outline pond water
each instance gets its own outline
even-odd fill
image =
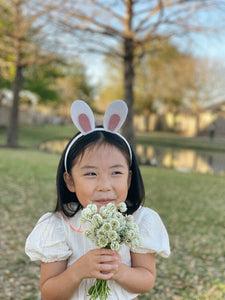
[[[206,173],[225,174],[225,154],[222,152],[212,152],[198,151],[186,149],[169,148],[148,146],[142,145],[137,145],[137,153],[138,159],[141,165],[150,165],[156,167],[162,167],[167,168],[174,169],[181,172],[195,172]],[[43,151],[51,152],[56,153],[62,153],[68,142],[68,140],[61,140],[59,141],[49,141],[44,143],[40,145],[39,149]]]
[[[225,154],[222,152],[212,152],[198,151],[186,149],[168,148],[137,145],[137,155],[140,160],[140,164],[149,165],[174,169],[181,172],[195,172],[206,173],[225,174]]]

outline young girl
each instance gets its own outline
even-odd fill
[[[58,168],[57,177],[57,190],[58,198],[55,212],[46,214],[42,216],[27,239],[25,250],[32,260],[41,260],[40,289],[44,300],[71,299],[75,300],[88,299],[88,290],[93,285],[96,278],[107,280],[110,290],[110,295],[108,299],[115,299],[124,300],[133,299],[139,294],[149,292],[153,287],[156,275],[154,252],[164,257],[168,257],[170,253],[169,242],[167,232],[158,214],[149,208],[141,206],[144,199],[144,186],[134,153],[125,138],[116,131],[122,126],[127,114],[127,105],[122,101],[118,100],[111,103],[106,112],[103,123],[104,127],[95,128],[93,113],[87,104],[82,101],[78,100],[72,104],[71,113],[73,121],[80,131],[68,144],[62,155]],[[91,241],[85,237],[84,232],[88,225],[80,222],[82,210],[89,204],[96,204],[98,208],[112,202],[116,205],[122,202],[126,202],[128,209],[126,214],[133,214],[134,222],[138,224],[142,242],[140,247],[133,250],[123,245],[118,253],[109,249],[97,249]]]

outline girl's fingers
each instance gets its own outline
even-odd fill
[[[103,271],[107,271],[116,270],[118,268],[118,264],[114,263],[103,263],[101,264],[100,265],[100,270]]]
[[[101,249],[90,250],[92,251],[97,255],[106,255],[115,256],[116,254],[116,252],[110,249],[101,248]]]
[[[110,256],[104,255],[105,256],[101,256],[99,259],[99,263],[111,263],[109,262],[113,263],[118,261],[118,257],[114,256]]]
[[[94,249],[96,250],[92,250],[91,249],[90,254],[94,256],[93,257],[92,259],[96,261],[97,263],[114,262],[118,260],[118,256],[115,251],[108,249]]]
[[[94,277],[100,279],[107,280],[111,278],[118,270],[120,262],[120,255],[114,251],[113,251],[109,249],[93,249],[95,250],[91,250],[85,255],[82,258],[84,261],[86,273],[86,278],[89,277]]]
[[[114,274],[111,272],[109,273],[99,273],[98,277],[97,275],[96,278],[104,280],[107,280],[112,278]]]

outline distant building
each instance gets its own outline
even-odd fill
[[[198,119],[196,116],[191,110],[190,108],[182,108],[175,114],[171,112],[168,112],[164,114],[157,114],[153,113],[146,117],[142,115],[135,116],[134,124],[137,131],[147,132],[158,131],[174,132],[186,136],[190,136],[203,135],[210,136],[210,131],[212,135],[212,129],[213,127],[213,136],[225,136],[225,101],[219,103],[208,106],[207,108],[199,112]]]

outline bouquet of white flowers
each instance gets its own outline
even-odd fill
[[[133,215],[122,215],[127,209],[127,205],[123,202],[118,205],[117,209],[114,204],[110,203],[106,206],[102,206],[99,211],[99,214],[97,211],[97,206],[93,204],[88,205],[82,212],[81,222],[90,222],[90,228],[85,231],[85,235],[99,248],[105,248],[114,250],[119,251],[122,244],[124,244],[133,249],[140,245],[140,241],[138,225],[133,222]],[[96,279],[95,284],[89,289],[88,294],[92,300],[99,298],[101,300],[106,300],[110,292],[107,282],[107,280]]]

